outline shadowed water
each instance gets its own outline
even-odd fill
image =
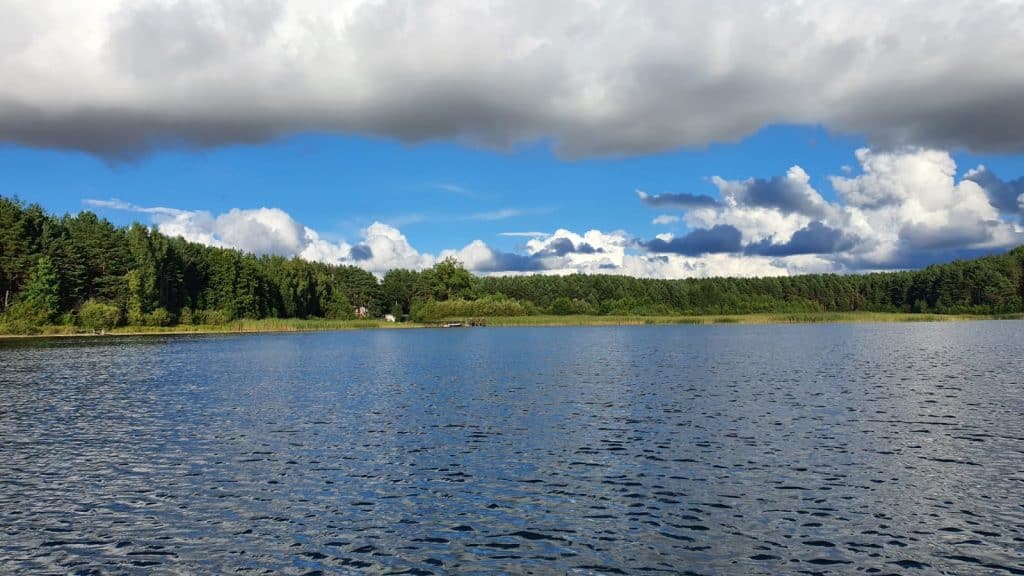
[[[0,573],[447,573],[625,574],[933,573],[1024,574],[1024,322],[1006,321],[938,324],[669,327],[534,328],[384,331],[248,336],[105,338],[0,343]]]

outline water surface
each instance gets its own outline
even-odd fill
[[[1024,573],[1024,322],[1005,321],[938,324],[516,328],[342,332],[286,335],[102,338],[0,343],[0,573],[441,573],[628,574]]]

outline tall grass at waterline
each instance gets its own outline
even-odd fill
[[[983,320],[1023,320],[1024,314],[968,315],[916,313],[843,312],[809,313],[763,313],[727,315],[666,315],[654,316],[632,315],[567,315],[498,316],[486,318],[448,318],[428,324],[411,322],[393,323],[378,319],[336,320],[316,319],[245,319],[214,325],[134,326],[120,326],[105,333],[115,335],[294,332],[374,329],[401,329],[435,327],[449,323],[476,323],[496,327],[519,326],[606,326],[687,324],[698,325],[744,324],[864,323],[937,322]],[[0,337],[90,336],[94,333],[72,325],[58,325],[42,326],[30,334],[10,334],[0,323]]]

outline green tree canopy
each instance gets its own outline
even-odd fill
[[[24,318],[30,318],[41,323],[51,322],[59,314],[60,294],[60,278],[52,261],[48,256],[41,256],[32,270],[24,289],[21,301],[19,303],[19,315]]]

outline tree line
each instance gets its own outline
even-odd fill
[[[39,206],[0,196],[0,329],[10,332],[31,331],[32,327],[50,324],[75,324],[92,330],[124,325],[218,324],[241,318],[353,318],[359,312],[375,318],[387,314],[419,321],[434,321],[449,317],[476,317],[541,314],[662,315],[853,311],[966,313],[987,314],[1024,312],[1024,246],[1001,255],[932,266],[921,270],[853,275],[819,274],[785,277],[664,280],[605,275],[475,277],[451,258],[422,271],[395,269],[380,278],[358,267],[327,264],[277,256],[261,256],[176,239],[138,224],[120,228],[88,211],[59,217],[47,213]]]

